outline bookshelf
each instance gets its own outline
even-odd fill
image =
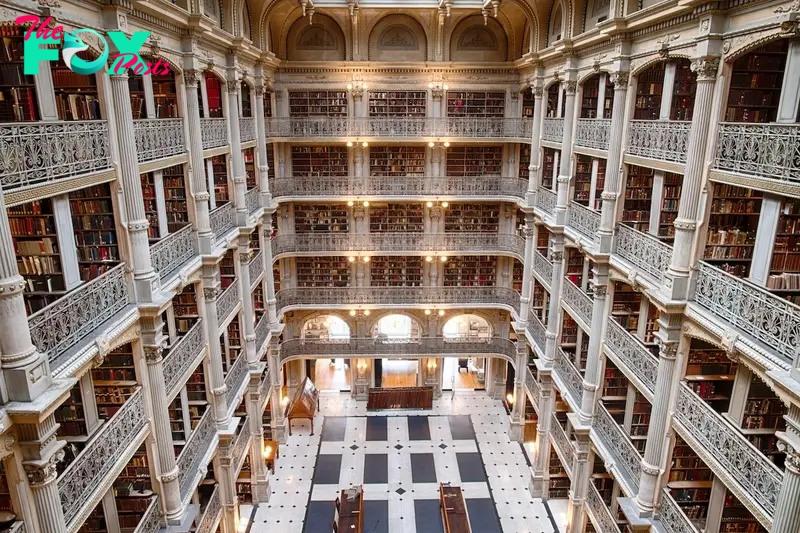
[[[172,300],[173,310],[177,332],[181,335],[186,334],[191,328],[200,318],[198,309],[196,288],[195,284],[189,284],[178,294]]]
[[[674,239],[675,231],[674,222],[677,217],[682,185],[683,175],[667,172],[664,175],[664,182],[659,223],[658,235],[663,241],[672,242]]]
[[[625,376],[608,358],[606,362],[601,400],[611,416],[614,418],[617,423],[622,424],[625,412],[629,385],[629,381]]]
[[[98,97],[96,75],[82,75],[75,73],[68,68],[60,56],[58,62],[51,66],[52,77],[55,95],[56,105],[59,120],[71,121],[78,120],[101,120],[101,108]],[[88,51],[77,52],[77,57],[88,61],[95,59]]]
[[[712,472],[697,454],[677,435],[676,442],[673,449],[671,466],[668,479],[667,486],[676,503],[680,506],[690,521],[697,527],[698,531],[703,531],[705,525],[713,480]]]
[[[245,458],[243,465],[238,475],[236,483],[236,490],[238,499],[240,504],[244,504],[251,505],[253,502],[252,493],[250,460],[249,454]]]
[[[574,184],[574,199],[577,203],[588,206],[591,198],[592,172],[593,163],[591,157],[586,155],[575,153],[576,162]]]
[[[289,90],[289,105],[291,117],[346,117],[348,112],[348,99],[346,91],[324,90]]]
[[[176,232],[190,223],[189,219],[186,188],[185,184],[184,165],[177,165],[163,169],[163,182],[165,202],[165,208],[167,216],[167,225],[169,233]]]
[[[422,203],[395,203],[387,204],[377,203],[370,205],[369,214],[369,229],[370,233],[382,233],[386,232],[399,233],[422,233],[424,230],[424,211]]]
[[[147,110],[145,93],[144,88],[144,81],[142,76],[130,76],[128,80],[132,114],[132,118],[135,120],[147,118]]]
[[[262,421],[263,435],[265,440],[272,440],[272,430],[271,423],[272,419],[271,406],[271,402],[267,401],[265,409],[262,416]]]
[[[529,180],[531,171],[529,169],[531,157],[531,149],[530,145],[520,144],[518,177],[521,179]]]
[[[553,179],[554,175],[556,158],[557,154],[560,154],[560,151],[555,149],[545,147],[543,148],[542,171],[541,178],[543,187],[547,189],[553,189]]]
[[[346,257],[299,257],[295,259],[297,286],[301,288],[306,287],[349,287],[350,265]]]
[[[264,118],[272,118],[273,114],[271,93],[265,90],[263,94],[263,100]]]
[[[255,148],[248,148],[243,150],[243,154],[246,183],[246,189],[250,190],[258,187],[255,163]]]
[[[220,342],[222,357],[223,374],[226,376],[239,357],[243,347],[241,331],[238,314],[228,325],[224,335],[220,336]]]
[[[722,184],[714,184],[706,243],[702,259],[733,275],[744,277],[748,275],[751,262],[761,208],[761,191]]]
[[[223,290],[235,282],[236,276],[234,261],[234,250],[227,250],[221,260],[219,264],[221,287]]]
[[[450,204],[445,211],[444,222],[444,231],[447,233],[460,233],[464,232],[485,233],[499,233],[500,203],[457,203],[455,204]]]
[[[598,167],[595,188],[594,210],[602,210],[602,200],[601,195],[605,186],[605,177],[607,165],[607,160],[602,158],[598,158]]]
[[[402,146],[388,145],[386,146],[373,146],[369,147],[370,176],[377,176],[402,177],[407,176],[425,176],[425,146]]]
[[[226,155],[218,155],[211,158],[212,169],[212,173],[214,184],[214,194],[217,207],[221,206],[230,201],[230,193],[228,181]]]
[[[577,287],[581,287],[584,269],[585,257],[577,248],[570,248],[566,248],[567,254],[567,259],[565,267],[565,276],[573,282]]]
[[[295,233],[299,234],[304,233],[349,233],[350,229],[349,224],[349,215],[348,210],[345,204],[332,204],[328,205],[310,204],[296,204],[294,207],[294,213]]]
[[[149,240],[151,244],[158,241],[160,236],[158,210],[156,196],[156,187],[154,181],[154,177],[152,173],[140,174],[140,179],[143,197],[145,215],[148,221],[149,225],[147,229]]]
[[[89,281],[104,273],[117,264],[120,259],[114,214],[111,193],[109,184],[102,184],[75,191],[69,193],[69,198],[78,257],[80,274],[83,281]]]
[[[503,117],[505,110],[505,92],[465,91],[449,91],[447,94],[447,116],[491,117]]]
[[[529,89],[522,91],[522,118],[533,118],[534,116],[535,101],[532,90],[529,87]]]
[[[123,533],[131,533],[135,530],[148,507],[154,494],[151,484],[151,468],[147,454],[145,445],[143,444],[120,473],[114,483],[113,488],[115,497],[120,529]]]
[[[737,499],[733,493],[726,489],[726,492],[720,525],[719,533],[767,533],[767,530],[758,522],[747,508]]]
[[[452,146],[446,149],[446,175],[458,177],[487,176],[501,176],[503,164],[503,146]]]
[[[426,114],[427,93],[423,91],[369,91],[369,117],[413,117],[424,118]]]
[[[596,75],[582,85],[581,113],[580,118],[598,118],[598,106],[600,95],[600,82],[602,75]],[[613,105],[613,96],[614,86],[609,80],[609,76],[605,75],[605,88],[602,110],[602,118],[610,119]]]
[[[729,359],[725,351],[707,342],[695,338],[691,339],[685,376],[684,378],[690,388],[699,396],[719,412],[727,412],[733,388],[737,364]]]
[[[644,344],[649,345],[653,347],[657,347],[654,335],[658,328],[658,320],[660,313],[658,307],[651,303],[648,303],[647,316],[647,320],[645,325],[644,338]],[[656,350],[653,354],[657,354]]]
[[[180,451],[188,439],[186,428],[184,421],[184,413],[180,395],[178,395],[168,407],[168,414],[170,421],[171,432],[176,455],[177,457],[180,453]]]
[[[23,36],[27,29],[19,26],[8,25],[0,28],[0,37],[3,45],[0,49],[0,122],[20,122],[35,121],[39,119],[38,106],[34,76],[24,74],[23,69],[24,45]]]
[[[101,365],[91,370],[99,419],[108,419],[118,411],[135,391],[138,384],[136,377],[132,345],[129,343],[109,352]]]
[[[785,454],[777,449],[776,431],[783,431],[787,428],[784,416],[787,412],[786,406],[762,380],[752,375],[742,419],[742,432],[748,439],[755,446],[779,467],[783,467],[785,460]]]
[[[783,201],[777,225],[776,234],[770,268],[770,274],[767,280],[767,289],[777,293],[795,303],[800,303],[800,200],[785,197]]]
[[[103,508],[102,502],[95,507],[82,525],[78,531],[78,533],[107,533],[108,529]]]
[[[545,226],[541,224],[536,226],[537,232],[537,241],[536,246],[538,251],[545,257],[549,257],[549,232]]]
[[[514,258],[513,260],[512,273],[512,288],[518,292],[522,293],[522,288],[524,267],[522,263],[518,260]]]
[[[370,265],[371,286],[394,287],[422,287],[423,265],[423,261],[422,257],[407,256],[376,256],[372,258]]]
[[[496,257],[488,256],[456,256],[448,259],[444,266],[444,286],[462,286],[467,287],[492,286],[496,286]]]
[[[66,289],[52,200],[46,199],[8,208],[7,212],[17,260],[18,270],[26,285],[24,295],[26,308],[29,315],[53,302],[62,295]]]
[[[197,91],[197,98],[199,105],[199,109],[198,109],[200,119],[205,118],[205,114],[202,95],[202,88],[200,84],[198,84]]]
[[[276,178],[275,169],[276,165],[274,152],[273,143],[267,142],[266,148],[267,160],[268,167],[267,174],[270,181]]]
[[[196,406],[199,408],[207,405],[206,384],[204,372],[204,365],[202,362],[195,370],[189,378],[186,385],[188,402],[190,406]]]
[[[550,456],[548,498],[555,499],[567,499],[570,487],[570,480],[554,448],[551,445]]]
[[[260,233],[257,229],[249,234],[249,247],[252,252],[253,256],[260,251]]]
[[[5,462],[0,461],[0,511],[3,511],[17,514],[14,509],[13,500],[11,497],[11,488],[5,469]]]
[[[747,54],[734,61],[724,120],[730,122],[765,123],[775,122],[776,120],[788,50],[788,41],[780,39],[761,47]]]
[[[560,83],[554,83],[550,85],[547,91],[546,112],[546,118],[556,118],[558,111],[558,106]]]
[[[692,119],[695,95],[696,91],[696,76],[692,71],[690,67],[690,61],[686,59],[681,59],[676,65],[676,69],[671,102],[670,115],[670,120],[683,121],[691,121]]]
[[[629,332],[635,336],[638,329],[639,317],[642,295],[631,286],[615,280],[614,285],[614,295],[611,313],[612,317]]]
[[[291,146],[292,166],[292,175],[298,177],[346,177],[349,173],[349,161],[347,148],[343,146]]]
[[[541,318],[542,314],[546,312],[546,292],[543,286],[534,279],[532,279],[533,285],[532,309],[537,316]]]
[[[250,86],[245,82],[241,80],[241,117],[253,117],[253,112]]]
[[[574,320],[566,311],[563,316],[562,323],[560,346],[565,349],[574,349],[577,343],[578,329],[577,323]],[[574,356],[573,358],[572,357],[574,363]]]
[[[83,401],[80,382],[73,386],[67,399],[55,410],[54,415],[56,421],[60,425],[57,431],[57,436],[64,440],[69,440],[74,437],[86,436],[88,433],[88,426],[85,417]]]
[[[207,103],[209,110],[209,118],[219,118],[223,117],[222,100],[222,89],[220,79],[210,72],[205,72],[204,76],[206,87]]]
[[[174,72],[171,71],[165,74],[151,74],[152,79],[156,118],[178,118],[178,109],[177,92]]]
[[[607,506],[611,506],[613,494],[614,480],[612,476],[604,471],[599,471],[595,468],[595,472],[591,476],[592,482],[596,487],[601,498]],[[604,468],[600,468],[599,470],[604,470]]]
[[[281,291],[281,276],[280,261],[278,261],[273,264],[273,279],[275,292]]]
[[[636,391],[632,408],[630,430],[630,434],[632,442],[639,452],[643,454],[644,452],[650,420],[652,407],[649,401],[640,393]]]
[[[253,291],[252,294],[254,312],[256,319],[256,323],[263,315],[265,311],[265,301],[262,285],[260,282]]]
[[[654,170],[650,168],[630,165],[628,169],[622,217],[622,222],[642,232],[647,232],[649,228],[649,221],[652,208],[652,201]]]
[[[643,120],[658,120],[660,117],[660,113],[665,71],[663,63],[657,63],[638,76],[637,81],[636,96],[634,114],[634,119]]]

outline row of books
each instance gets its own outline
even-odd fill
[[[101,109],[99,101],[94,95],[72,94],[67,95],[61,94],[56,94],[56,103],[58,115],[62,120],[97,120],[101,119]]]
[[[746,230],[734,229],[716,229],[710,226],[707,238],[707,244],[736,244],[747,245],[755,243],[755,233]]]
[[[54,235],[56,232],[54,220],[51,218],[15,218],[9,218],[9,222],[12,234],[16,235],[35,236]]]
[[[767,278],[767,289],[784,290],[800,290],[800,273],[781,273],[783,274],[771,275]],[[794,257],[793,260],[794,266],[800,268],[800,259]]]
[[[58,259],[52,256],[43,257],[41,256],[20,256],[17,260],[19,271],[21,275],[48,275],[60,273],[60,265]]]

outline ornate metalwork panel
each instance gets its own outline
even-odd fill
[[[698,530],[672,497],[670,492],[667,488],[663,488],[660,503],[660,511],[658,519],[665,530],[669,533],[698,533]]]
[[[244,143],[252,141],[256,139],[256,131],[255,118],[251,117],[239,117],[240,139],[241,143]]]
[[[546,328],[537,315],[531,311],[529,312],[528,325],[531,334],[540,352],[544,353],[546,345]]]
[[[256,352],[258,353],[261,349],[264,344],[267,340],[269,333],[269,327],[267,313],[265,312],[261,317],[258,322],[255,328],[256,342]]]
[[[268,398],[269,392],[272,385],[271,380],[270,374],[268,366],[266,370],[259,385],[259,394],[260,404],[264,405],[263,404]]]
[[[610,135],[611,123],[611,119],[598,119],[578,118],[575,131],[575,145],[600,150],[608,150]]]
[[[156,533],[161,529],[160,516],[160,510],[159,497],[157,495],[151,499],[151,502],[144,514],[140,519],[139,523],[134,532],[135,533]]]
[[[717,169],[775,180],[796,185],[800,184],[800,127],[796,124],[751,124],[721,123],[719,126],[715,161],[713,166]]]
[[[543,120],[542,131],[542,140],[558,143],[561,143],[563,138],[564,120],[563,118],[546,118]]]
[[[527,191],[528,179],[488,176],[458,177],[407,176],[401,180],[391,177],[372,176],[364,177],[345,176],[347,177],[303,177],[281,178],[270,180],[271,193],[277,198],[283,197],[358,196],[420,196],[441,195],[486,197],[491,196],[514,198],[524,198]]]
[[[641,473],[641,464],[642,458],[622,428],[611,416],[602,404],[598,403],[595,411],[592,428],[597,433],[608,450],[614,455],[614,459],[635,489],[638,490]]]
[[[218,325],[220,328],[239,302],[240,300],[239,282],[232,282],[218,298],[216,302],[217,310]]]
[[[653,236],[638,231],[624,224],[617,224],[614,242],[614,253],[618,255],[653,278],[659,283],[663,280],[663,274],[669,266],[673,251],[672,247]]]
[[[248,264],[248,269],[250,282],[251,286],[255,283],[264,270],[263,259],[263,252],[259,251],[250,261]]]
[[[195,489],[192,484],[201,466],[201,462],[208,452],[216,432],[216,427],[211,408],[206,408],[205,412],[197,426],[190,435],[177,460],[179,486],[182,499]]]
[[[561,453],[563,460],[563,465],[571,477],[574,454],[574,449],[564,429],[554,412],[552,415],[551,426],[552,430],[551,433],[556,446]]]
[[[138,160],[139,163],[175,156],[186,152],[186,142],[182,117],[173,119],[142,119],[134,120],[134,134]]]
[[[537,190],[536,201],[536,206],[548,214],[553,214],[557,199],[557,193],[549,189],[540,186]]]
[[[197,238],[193,226],[188,225],[175,232],[168,235],[150,246],[150,250],[151,262],[155,271],[158,272],[163,281],[171,274],[188,261],[198,255],[198,247]]]
[[[540,396],[540,386],[537,380],[534,376],[530,368],[527,368],[525,375],[525,385],[529,392],[533,400],[533,403],[536,405]]]
[[[685,163],[688,150],[689,133],[691,128],[691,121],[643,120],[630,120],[628,128],[628,143],[627,152],[636,156],[678,163]]]
[[[561,348],[557,348],[557,352],[554,364],[554,369],[561,379],[567,390],[562,392],[570,395],[573,401],[573,405],[580,406],[582,398],[582,388],[583,378],[575,366]]]
[[[260,201],[260,190],[257,188],[253,188],[246,192],[245,197],[245,204],[248,214],[252,214],[256,212],[261,206]]]
[[[203,350],[205,346],[205,340],[202,320],[199,320],[193,327],[170,348],[164,358],[163,365],[163,372],[167,394],[170,398],[177,387],[181,386],[180,379],[187,371]]]
[[[605,344],[617,357],[641,382],[647,389],[651,397],[654,395],[658,366],[657,358],[641,342],[622,327],[617,321],[610,317],[607,322],[607,327]]]
[[[200,118],[202,145],[203,150],[224,146],[228,144],[228,130],[225,118]]]
[[[578,316],[587,326],[591,327],[592,320],[593,300],[587,295],[568,278],[564,278],[563,283],[562,298]]]
[[[568,208],[567,219],[567,225],[589,239],[590,241],[594,241],[598,229],[600,224],[600,213],[571,200]]]
[[[236,396],[248,374],[248,364],[244,352],[242,351],[237,360],[231,367],[225,379],[225,383],[227,387],[226,398],[226,404],[229,409],[232,406]]]
[[[587,504],[595,523],[595,527],[599,533],[620,533],[619,527],[610,510],[600,496],[596,486],[590,481],[587,496]]]
[[[249,417],[245,417],[240,431],[234,438],[231,449],[231,457],[238,473],[240,466],[244,460],[245,455],[249,449],[250,438],[252,434],[249,422]]]
[[[549,290],[553,274],[553,263],[537,250],[534,250],[533,259],[533,267],[535,272],[538,273],[545,287]]]
[[[211,212],[209,216],[210,222],[210,228],[218,241],[226,237],[229,232],[236,226],[235,217],[235,209],[232,202],[225,203],[225,205],[218,207]]]
[[[219,491],[219,484],[214,489],[214,491],[205,508],[196,533],[213,533],[213,529],[222,509]]]

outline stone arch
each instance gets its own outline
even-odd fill
[[[691,61],[689,55],[677,53],[671,53],[667,56],[653,56],[646,59],[641,65],[632,63],[630,73],[631,77],[637,77],[647,70],[661,63],[665,63],[670,61],[683,60],[687,60]]]
[[[307,18],[303,17],[298,18],[289,28],[286,39],[286,58],[290,60],[307,61],[342,61],[346,59],[346,42],[344,33],[338,23],[330,17],[318,13],[314,18],[314,24],[309,24]]]
[[[448,310],[445,315],[439,318],[436,335],[440,337],[444,336],[444,326],[451,320],[463,316],[472,315],[477,316],[486,321],[489,326],[492,336],[498,336],[498,317],[494,314],[478,309],[459,309],[457,310]]]
[[[594,77],[599,76],[604,73],[607,75],[610,75],[610,72],[605,69],[601,69],[593,70],[587,72],[579,77],[578,81],[578,85],[582,86],[586,83],[592,80]]]
[[[404,14],[391,14],[381,18],[370,28],[368,42],[368,60],[377,61],[425,61],[428,56],[428,39],[423,25],[414,17]]]
[[[594,29],[597,24],[607,19],[609,16],[611,5],[611,0],[582,0],[584,3],[582,11],[583,15],[582,30],[584,32]]]
[[[251,41],[253,40],[252,29],[251,6],[249,0],[243,0],[240,5],[239,13],[241,14],[241,36]]]
[[[348,328],[349,335],[352,339],[356,334],[356,325],[352,323],[352,318],[345,313],[343,313],[336,311],[316,311],[307,315],[302,318],[302,324],[299,329],[298,336],[305,340],[306,336],[307,327],[312,321],[316,321],[326,317],[334,317],[340,320],[346,324]]]
[[[744,55],[774,41],[784,39],[789,39],[793,34],[788,35],[780,30],[780,28],[772,28],[764,31],[726,40],[722,44],[723,58],[724,62],[732,62]]]
[[[442,320],[440,336],[445,336],[445,327],[449,325],[453,326],[453,322],[463,317],[467,319],[462,327],[465,328],[463,336],[459,331],[459,338],[472,336],[468,332],[476,332],[475,336],[480,338],[496,336],[494,331],[494,327],[491,319],[478,312],[459,312],[453,314],[446,320]]]
[[[374,314],[366,325],[367,335],[370,337],[375,337],[376,333],[376,329],[381,320],[390,316],[398,315],[409,318],[411,321],[411,334],[412,338],[416,338],[425,336],[426,330],[424,323],[414,313],[388,309]],[[415,325],[418,335],[414,336]]]
[[[475,62],[502,62],[508,60],[508,37],[504,28],[495,18],[489,18],[486,24],[480,15],[473,15],[465,18],[458,22],[452,32],[449,42],[449,57],[450,61]]]
[[[551,46],[554,42],[562,40],[567,37],[567,27],[566,23],[568,15],[567,11],[562,0],[554,0],[550,12],[548,20],[547,41],[547,46]]]

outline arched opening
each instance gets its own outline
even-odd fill
[[[597,118],[610,119],[612,115],[614,87],[610,80],[610,76],[604,71],[592,76],[582,84],[581,107],[580,118]]]
[[[298,61],[342,61],[346,59],[346,49],[344,33],[338,24],[330,17],[318,14],[314,18],[313,24],[309,24],[307,18],[303,17],[294,22],[288,33],[287,40],[287,59]]]
[[[240,92],[241,96],[240,105],[241,117],[252,117],[252,101],[251,90],[250,85],[245,82],[246,81],[241,81],[241,88]]]
[[[443,374],[443,389],[456,389],[465,388],[474,389],[482,387],[484,383],[486,366],[488,362],[486,358],[478,357],[460,357],[456,359],[448,358],[444,361]],[[465,314],[450,318],[443,326],[442,335],[446,340],[455,341],[461,339],[466,339],[478,341],[492,337],[492,327],[484,317],[472,314]]]
[[[203,109],[201,111],[201,116],[207,116],[211,118],[219,118],[223,117],[222,93],[222,80],[212,72],[206,71],[204,74],[204,80],[206,97],[204,101]],[[202,91],[202,87],[198,87],[198,91]]]
[[[638,120],[666,120],[691,121],[692,118],[696,85],[696,76],[690,67],[691,63],[687,58],[656,63],[637,75],[637,87],[634,116]],[[671,87],[665,87],[665,80],[673,80]]]
[[[563,12],[560,0],[557,0],[552,9],[548,34],[548,46],[552,45],[555,42],[560,41],[563,37]]]
[[[501,62],[507,60],[507,37],[501,24],[495,18],[490,18],[486,24],[479,14],[465,19],[459,23],[453,32],[450,41],[450,60],[464,62]]]
[[[376,322],[372,329],[372,337],[377,340],[381,341],[396,342],[410,342],[415,339],[419,339],[421,335],[420,327],[418,323],[409,316],[402,314],[390,314],[382,317]]]
[[[371,30],[369,38],[368,53],[369,60],[376,61],[425,61],[427,57],[427,37],[424,29],[416,19],[407,15],[389,15],[380,20]]]
[[[303,339],[307,341],[344,341],[350,339],[350,329],[347,323],[342,319],[335,315],[321,315],[309,319],[304,325],[301,334]]]
[[[247,0],[243,4],[241,18],[242,16],[242,36],[247,39],[252,41],[252,35],[250,13],[250,4]]]
[[[319,390],[330,390],[339,391],[350,390],[351,385],[350,366],[350,359],[336,358],[332,359],[312,359],[306,360],[306,369],[312,371],[308,374],[312,381]],[[300,337],[306,342],[347,342],[350,338],[350,327],[343,319],[335,315],[320,315],[309,319],[303,326]]]
[[[780,39],[753,50],[736,59],[733,64],[724,121],[744,123],[771,123],[777,120],[787,59],[789,40]],[[800,117],[796,117],[796,121],[800,121]]]
[[[419,359],[394,358],[377,359],[374,361],[375,387],[407,387],[417,385],[419,369]],[[380,318],[372,328],[372,336],[375,342],[386,343],[411,343],[420,338],[421,332],[418,322],[407,315],[401,314],[388,314]]]

